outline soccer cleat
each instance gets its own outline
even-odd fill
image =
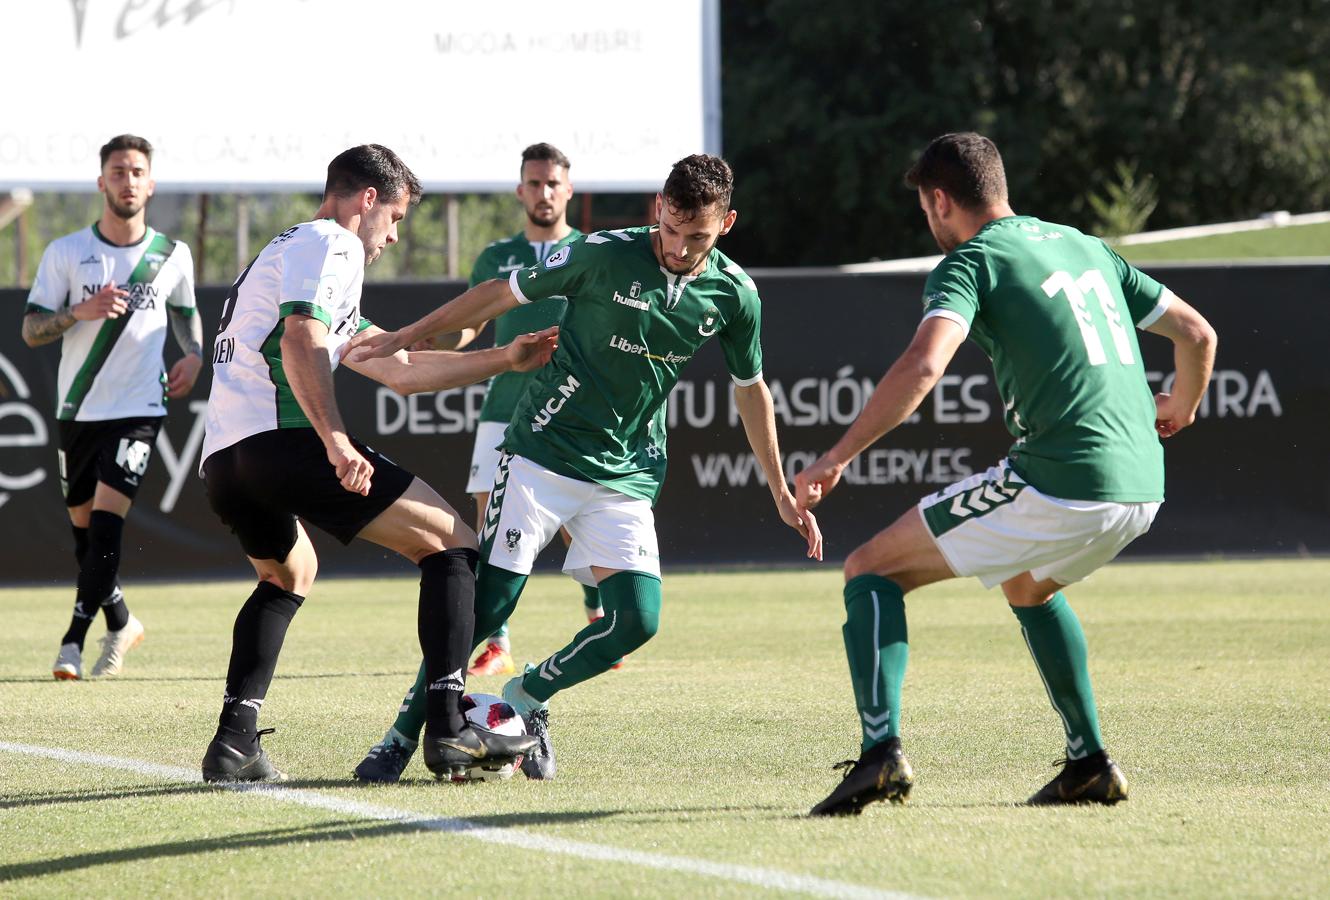
[[[414,754],[414,747],[408,748],[399,741],[385,737],[383,741],[371,747],[367,755],[354,770],[354,776],[358,781],[366,783],[397,783]]]
[[[548,703],[536,699],[527,693],[522,684],[523,675],[514,677],[504,684],[501,692],[503,700],[522,716],[528,734],[538,740],[538,747],[523,758],[520,767],[526,777],[535,780],[552,780],[555,775],[555,757],[549,730]],[[533,671],[535,667],[527,663],[524,673]]]
[[[556,761],[549,730],[549,709],[536,709],[523,718],[528,734],[538,741],[537,747],[523,757],[520,767],[526,778],[534,780],[554,780],[556,772]]]
[[[604,617],[604,612],[603,608],[599,607],[593,610],[589,609],[586,610],[587,614],[588,624],[594,623]],[[619,670],[623,668],[624,658],[621,658],[610,665],[610,670]]]
[[[58,680],[78,680],[82,679],[81,649],[78,644],[70,642],[62,645],[52,668],[53,677]]]
[[[1102,764],[1089,766],[1089,771],[1069,760],[1062,760],[1055,764],[1063,767],[1060,773],[1026,802],[1033,806],[1096,803],[1112,805],[1128,798],[1128,784],[1119,767],[1104,754]]]
[[[499,675],[513,674],[515,667],[510,652],[494,643],[489,643],[467,671],[468,676]]]
[[[467,770],[483,761],[514,762],[519,756],[530,753],[537,746],[537,739],[529,735],[509,736],[467,726],[457,735],[440,736],[432,734],[428,723],[421,743],[426,766],[441,780],[465,776]]]
[[[204,781],[215,783],[286,781],[287,776],[275,768],[259,743],[263,735],[273,733],[275,729],[262,729],[252,736],[226,727],[220,727],[202,759],[202,776]]]
[[[827,798],[811,809],[809,816],[840,816],[857,815],[870,803],[882,800],[889,800],[894,803],[905,803],[913,784],[912,768],[902,752],[898,739],[889,739],[868,749],[857,761],[850,760],[837,764],[834,768],[846,770],[842,781]]]
[[[120,673],[126,654],[140,644],[144,637],[144,628],[141,622],[131,613],[126,624],[116,631],[108,631],[101,641],[102,651],[90,674],[95,677],[113,676]]]

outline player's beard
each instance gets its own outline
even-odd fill
[[[670,274],[680,276],[690,275],[705,265],[705,260],[716,246],[716,240],[704,251],[691,258],[681,267],[676,267],[672,265],[662,246],[660,252],[660,256],[663,266]]]
[[[109,192],[104,192],[105,201],[108,209],[117,217],[127,221],[137,216],[143,209],[146,204],[146,199],[141,203],[136,206],[129,206],[123,205],[117,201],[113,194]]]
[[[542,212],[539,208],[527,211],[528,218],[531,223],[539,227],[546,228],[550,227],[557,223],[559,217],[556,211],[551,207],[548,213]]]

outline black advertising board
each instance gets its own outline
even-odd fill
[[[1330,377],[1320,360],[1320,337],[1330,320],[1330,266],[1161,267],[1150,271],[1208,316],[1221,338],[1216,371],[1196,426],[1166,443],[1169,497],[1152,531],[1127,549],[1126,556],[1326,553],[1330,548],[1330,429],[1326,423]],[[787,477],[839,437],[918,325],[923,275],[772,271],[754,273],[763,296],[765,376],[774,396]],[[780,523],[737,416],[719,347],[713,341],[691,362],[670,401],[669,478],[656,512],[664,566],[797,563],[803,558],[797,537]],[[926,494],[999,461],[1009,444],[987,358],[968,342],[914,419],[863,454],[819,512],[830,558],[841,558]],[[1,581],[68,582],[73,577],[72,541],[59,494],[53,414],[58,344],[32,351],[18,335],[25,292],[0,291],[11,325],[0,330],[0,523],[5,535]],[[125,577],[249,576],[240,548],[208,510],[197,470],[208,381],[207,366],[191,399],[174,404],[126,529]],[[405,398],[345,370],[337,375],[339,403],[352,432],[429,482],[470,520],[473,506],[463,492],[483,386]],[[403,324],[461,291],[461,283],[367,285],[363,312],[385,328]],[[406,573],[410,565],[363,543],[346,548],[318,535],[322,573]],[[1143,334],[1143,353],[1152,384],[1163,385],[1172,369],[1171,344]],[[206,333],[215,326],[224,289],[209,287],[198,292]]]

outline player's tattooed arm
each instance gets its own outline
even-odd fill
[[[55,312],[28,312],[24,317],[22,325],[22,338],[27,345],[35,348],[52,342],[61,337],[76,321],[71,309],[66,308]]]
[[[114,319],[125,313],[128,308],[125,299],[129,294],[112,283],[107,285],[83,302],[54,312],[35,311],[25,314],[22,330],[23,339],[30,347],[36,347],[56,340],[78,321],[88,321],[107,318]]]

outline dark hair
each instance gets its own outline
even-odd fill
[[[540,161],[550,162],[567,170],[571,168],[571,163],[563,152],[549,143],[541,142],[526,147],[522,153],[522,168],[527,162]]]
[[[116,151],[133,150],[141,152],[145,155],[150,166],[152,160],[153,148],[149,141],[144,138],[130,134],[121,134],[112,138],[100,148],[100,159],[101,167],[105,166],[111,154]]]
[[[383,202],[395,202],[405,192],[409,195],[412,206],[420,201],[422,190],[419,180],[398,156],[388,148],[377,144],[365,144],[348,149],[337,156],[329,163],[324,196],[347,196],[369,187],[374,187]]]
[[[729,165],[722,158],[705,154],[694,154],[675,163],[662,189],[662,195],[672,212],[688,214],[685,218],[690,219],[712,206],[718,206],[723,214],[729,211],[733,187],[733,173]]]
[[[991,140],[974,132],[946,134],[932,140],[905,176],[906,183],[910,188],[943,189],[961,208],[976,209],[1007,201],[1007,186],[1003,164],[997,148]]]

